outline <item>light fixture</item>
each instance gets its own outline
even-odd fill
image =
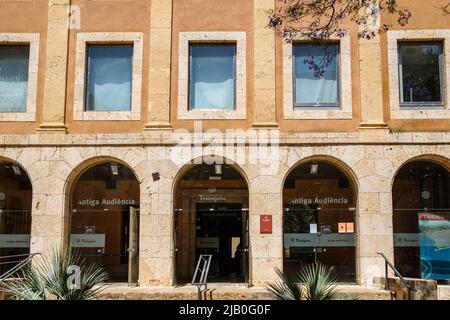
[[[220,164],[216,164],[215,167],[215,174],[222,174],[222,166]]]
[[[311,165],[311,169],[310,174],[317,174],[318,170],[318,164],[317,162],[313,162]]]
[[[21,175],[21,171],[18,165],[14,164],[10,167],[12,167],[13,171],[16,176],[20,176]]]
[[[111,174],[114,175],[118,175],[119,173],[119,169],[117,164],[113,163],[110,166],[111,170]]]

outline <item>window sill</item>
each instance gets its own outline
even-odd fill
[[[140,112],[124,111],[84,111],[76,115],[81,116],[82,117],[74,117],[74,120],[95,121],[136,121],[140,120]]]
[[[238,120],[240,119],[245,120],[246,116],[245,110],[227,110],[209,109],[189,110],[183,111],[179,108],[178,117],[179,120],[225,120],[229,119]]]
[[[428,107],[423,106],[411,107],[413,106],[407,107],[401,106],[400,109],[394,110],[391,109],[391,119],[406,120],[423,119],[421,120],[428,119],[450,119],[450,109],[445,109],[442,105],[441,107],[435,106],[426,106]]]
[[[331,120],[335,119],[339,120],[348,119],[352,119],[352,112],[343,110],[339,107],[295,107],[288,113],[284,113],[284,120],[324,120],[326,119]]]

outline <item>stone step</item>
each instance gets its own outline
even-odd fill
[[[193,286],[167,287],[129,287],[126,285],[107,285],[105,289],[99,294],[99,299],[112,300],[194,300],[198,299],[198,294],[197,287]],[[252,287],[248,288],[244,286],[234,285],[209,285],[206,294],[206,300],[272,300],[276,298],[262,287]],[[338,285],[339,293],[337,299],[342,300],[390,300],[390,292],[376,288],[370,288],[354,285]]]

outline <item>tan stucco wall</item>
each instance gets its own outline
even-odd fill
[[[203,128],[248,128],[252,122],[253,116],[252,110],[253,106],[253,89],[252,84],[253,66],[253,45],[252,34],[253,8],[252,1],[241,1],[237,0],[223,1],[181,0],[173,2],[173,13],[172,48],[171,97],[171,122],[173,128],[193,128],[193,121],[177,121],[178,97],[178,54],[179,32],[212,31],[243,31],[247,33],[247,120],[239,120],[203,121]]]
[[[66,103],[64,116],[67,130],[74,133],[100,133],[141,132],[147,122],[148,117],[149,63],[149,51],[152,1],[97,1],[75,0],[70,3],[80,9],[80,28],[69,29],[69,42]],[[142,32],[144,39],[143,70],[141,97],[141,121],[73,121],[73,108],[76,36],[80,32]],[[178,77],[178,32],[209,31],[244,31],[247,37],[247,120],[216,120],[204,121],[203,128],[249,128],[254,121],[254,97],[254,59],[259,57],[254,53],[255,13],[254,2],[233,0],[222,2],[206,0],[179,0],[173,2],[170,95],[170,120],[172,128],[193,128],[193,121],[185,120],[177,120],[176,114],[178,105],[177,85]],[[2,1],[0,13],[0,33],[25,32],[40,32],[40,48],[37,99],[37,109],[36,122],[23,122],[18,126],[12,122],[0,122],[0,133],[32,133],[42,122],[45,64],[48,0],[35,0],[31,1]],[[273,98],[276,104],[276,120],[282,132],[355,132],[363,118],[360,113],[361,87],[365,83],[360,83],[359,42],[356,36],[357,26],[350,23],[342,26],[349,29],[351,39],[353,120],[283,120],[283,68],[282,53],[283,39],[276,38],[275,52],[276,69],[275,78],[276,94]],[[390,120],[389,107],[386,34],[381,34],[381,60],[384,120],[393,131],[442,131],[449,127],[450,120]],[[410,23],[402,29],[436,29],[449,27],[448,18],[442,14],[437,7],[446,1],[436,0],[431,3],[401,0],[400,6],[405,5],[412,11],[412,17]],[[394,17],[382,16],[381,23],[391,23],[393,29],[399,29]],[[258,20],[258,29],[262,23]],[[167,8],[160,11],[166,12]]]
[[[73,109],[75,70],[75,62],[76,36],[78,32],[93,32],[97,33],[106,32],[142,32],[144,40],[143,57],[143,76],[148,74],[149,62],[150,14],[150,1],[119,1],[109,2],[97,1],[75,0],[71,5],[79,5],[81,12],[81,28],[70,32],[69,44],[68,79],[66,119],[67,127],[69,132],[87,133],[102,132],[134,132],[141,131],[145,123],[147,113],[148,77],[142,76],[141,105],[141,121],[77,121],[73,120]]]
[[[4,1],[0,3],[0,33],[40,33],[39,65],[38,72],[38,80],[36,106],[36,122],[21,122],[19,126],[14,122],[4,122],[0,123],[0,133],[29,133],[34,132],[40,122],[42,110],[43,98],[44,67],[45,65],[45,48],[48,4],[48,0],[36,0],[32,1]]]
[[[414,30],[423,29],[450,29],[450,18],[442,13],[439,8],[448,2],[444,0],[422,1],[416,1],[400,0],[398,3],[399,7],[406,7],[410,10],[412,15],[408,24],[404,27],[399,26],[396,22],[395,16],[384,15],[381,19],[381,24],[385,23],[391,25],[391,30],[406,30],[410,29]],[[450,127],[450,119],[408,120],[398,120],[390,118],[390,105],[389,92],[388,69],[387,36],[385,33],[381,35],[381,52],[383,95],[383,102],[384,118],[386,122],[393,131],[447,131]]]

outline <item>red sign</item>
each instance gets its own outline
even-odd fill
[[[272,215],[260,215],[260,233],[263,234],[271,234],[272,232]]]

